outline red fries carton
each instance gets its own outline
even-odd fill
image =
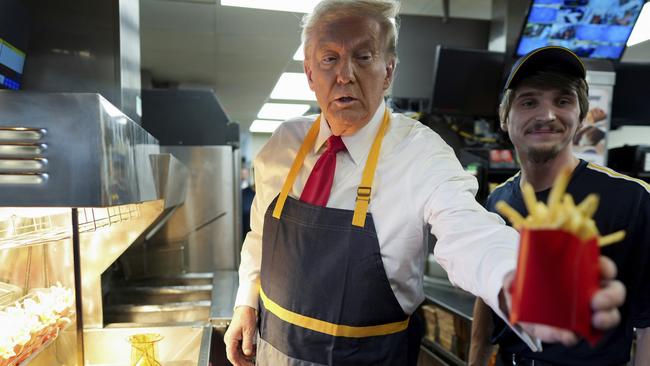
[[[593,345],[601,338],[602,333],[591,326],[592,313],[591,306],[591,298],[599,288],[600,275],[599,268],[599,257],[600,253],[597,236],[584,241],[574,234],[560,230],[529,229],[524,228],[521,233],[517,270],[510,292],[512,297],[512,306],[510,317],[512,323],[525,322],[543,324],[571,330],[588,340]]]

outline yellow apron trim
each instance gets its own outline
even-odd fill
[[[363,173],[361,184],[357,190],[357,195],[352,223],[355,226],[364,227],[368,209],[375,172],[383,139],[389,123],[389,112],[386,108],[382,123],[373,142]]]
[[[268,298],[262,289],[260,289],[260,296],[265,308],[279,318],[284,321],[297,326],[333,336],[353,338],[359,338],[388,335],[403,331],[408,328],[409,318],[403,321],[372,326],[361,326],[361,327],[341,325],[332,323],[309,317],[293,312],[282,307]]]
[[[285,181],[273,211],[273,217],[279,220],[288,195],[292,187],[294,182],[308,152],[314,145],[319,132],[320,122],[320,117],[319,115],[308,132],[294,161],[287,177]]]
[[[390,120],[389,110],[386,107],[382,123],[373,142],[362,177],[362,181],[357,191],[357,195],[352,224],[360,227],[364,227],[369,204],[372,184],[382,142]],[[314,145],[319,132],[320,124],[320,115],[313,123],[304,140],[296,156],[285,181],[273,211],[273,218],[280,219],[282,211],[290,190],[292,188],[298,173],[303,164],[305,158],[309,151]]]

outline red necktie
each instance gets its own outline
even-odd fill
[[[346,150],[346,148],[340,136],[331,135],[327,141],[327,149],[321,156],[316,163],[306,183],[303,191],[299,200],[316,205],[325,207],[328,201],[333,181],[336,164],[336,154],[340,151]]]

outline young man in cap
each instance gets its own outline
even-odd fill
[[[505,365],[622,365],[629,361],[634,329],[638,332],[635,365],[650,365],[650,284],[650,184],[620,174],[607,168],[575,158],[572,149],[572,141],[588,111],[588,88],[585,68],[580,59],[571,51],[562,47],[550,46],[535,50],[522,58],[515,64],[506,83],[499,111],[502,131],[507,132],[514,146],[521,165],[521,171],[493,191],[488,199],[487,208],[494,213],[496,203],[503,200],[526,217],[527,213],[521,193],[522,184],[528,183],[533,186],[538,200],[546,202],[551,187],[557,175],[568,166],[573,172],[567,190],[578,203],[591,193],[599,194],[600,203],[594,219],[599,230],[603,235],[624,229],[627,237],[621,242],[601,248],[601,253],[614,261],[618,269],[617,277],[627,288],[627,298],[620,310],[621,320],[618,326],[606,332],[600,342],[594,348],[584,340],[569,348],[560,344],[544,344],[543,352],[533,352],[520,342],[499,317],[494,316],[479,298],[475,304],[470,364],[483,365],[490,353],[489,337],[492,330],[492,342],[500,345],[500,356]],[[592,302],[593,307],[599,299],[595,297]]]

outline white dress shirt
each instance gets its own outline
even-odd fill
[[[504,276],[515,268],[517,255],[518,233],[506,225],[498,215],[487,212],[474,198],[479,185],[472,175],[464,171],[451,148],[433,131],[419,122],[399,114],[391,114],[390,125],[383,141],[373,184],[369,209],[374,221],[384,267],[394,294],[405,313],[411,314],[424,299],[422,282],[427,248],[427,224],[431,224],[431,231],[438,239],[434,253],[438,262],[445,268],[451,281],[462,288],[482,298],[503,317],[498,305],[498,294],[502,286]],[[235,306],[245,305],[258,309],[258,300],[264,215],[270,203],[279,193],[295,157],[316,115],[288,120],[279,127],[254,160],[256,193],[251,210],[250,231],[247,235],[242,248],[238,291]],[[385,107],[383,102],[369,123],[353,135],[341,137],[348,151],[338,152],[333,184],[327,207],[353,210],[357,191],[370,147],[381,123]],[[307,156],[290,193],[292,197],[299,198],[312,168],[326,147],[325,141],[332,133],[323,115],[319,133],[313,149]]]

